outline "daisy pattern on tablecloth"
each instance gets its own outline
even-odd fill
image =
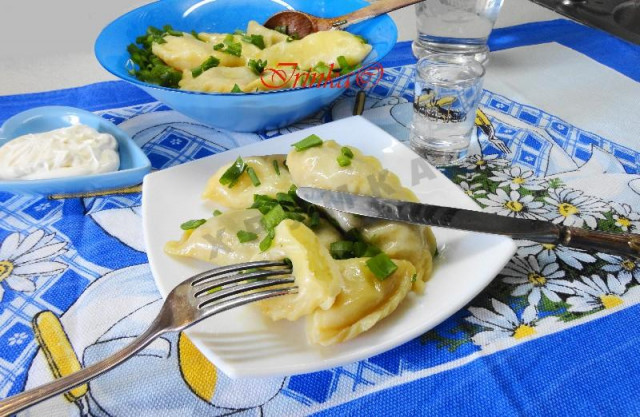
[[[557,293],[568,294],[572,294],[573,291],[569,282],[563,279],[565,276],[565,271],[561,270],[558,263],[549,259],[542,260],[530,254],[527,258],[514,257],[500,273],[505,276],[502,280],[504,283],[516,285],[511,294],[513,296],[527,296],[528,300],[531,305],[537,306],[543,293],[551,302],[558,302],[562,301]]]
[[[485,211],[511,217],[530,219],[544,219],[547,211],[542,202],[534,201],[534,196],[530,195],[523,196],[517,191],[510,191],[509,195],[503,189],[497,189],[495,194],[490,194],[485,198],[478,198],[478,202],[486,206]]]
[[[19,333],[14,333],[8,340],[8,344],[9,346],[20,345],[28,338],[28,336],[25,332],[21,332]]]
[[[462,182],[458,184],[462,189],[465,194],[470,197],[476,197],[480,195],[486,195],[487,191],[482,189],[482,184],[478,183],[474,184],[470,184],[466,181],[462,181]]]
[[[535,306],[530,305],[523,310],[520,318],[511,307],[497,300],[492,298],[491,301],[494,312],[485,308],[471,307],[467,308],[472,315],[464,319],[473,324],[480,326],[485,329],[475,334],[472,338],[473,343],[480,346],[486,346],[499,341],[510,340],[519,340],[531,337],[554,323],[555,319],[551,317],[542,319],[538,319],[538,313]]]
[[[611,202],[611,208],[613,208],[614,212],[612,216],[615,222],[615,225],[623,231],[629,233],[637,233],[640,226],[640,214],[632,211],[630,205],[623,203]]]
[[[640,283],[640,261],[633,259],[601,253],[596,255],[607,263],[601,269],[609,273],[617,273],[620,280],[622,282],[626,285],[633,279]]]
[[[574,269],[583,270],[583,263],[594,263],[597,259],[583,250],[560,245],[548,244],[543,244],[536,242],[526,241],[522,241],[518,249],[518,254],[524,257],[531,255],[536,255],[541,263],[548,263],[555,262],[559,259]]]
[[[509,186],[511,190],[517,190],[522,187],[534,191],[546,189],[547,184],[545,180],[536,177],[533,171],[517,166],[513,166],[500,171],[494,172],[494,176],[488,178],[491,180],[498,182],[498,187],[504,187]]]
[[[595,229],[597,225],[597,219],[605,219],[604,213],[610,210],[604,202],[594,197],[585,195],[582,191],[563,188],[558,188],[554,189],[549,189],[549,196],[544,199],[549,205],[549,210],[545,216],[555,224],[562,224],[566,226],[582,227],[586,223],[590,228]]]
[[[495,167],[507,165],[510,161],[500,158],[499,159],[497,154],[489,155],[484,156],[480,154],[476,154],[468,157],[461,163],[461,167],[463,167],[469,170],[477,170],[484,171],[489,168],[495,168]]]
[[[66,269],[67,265],[52,259],[66,252],[66,242],[51,243],[56,234],[47,234],[42,230],[38,230],[21,239],[20,233],[13,233],[6,237],[0,246],[0,281],[15,291],[27,293],[33,292],[36,288],[35,278],[39,276],[56,274]],[[4,296],[5,287],[0,284],[0,302]]]
[[[574,282],[575,295],[570,297],[565,301],[570,305],[567,311],[581,313],[590,312],[595,310],[616,308],[626,304],[637,302],[640,295],[640,287],[636,286],[628,290],[623,280],[611,274],[607,274],[606,282],[599,275],[593,275],[590,277],[581,277],[581,279]]]

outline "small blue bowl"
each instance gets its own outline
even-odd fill
[[[174,109],[194,119],[211,126],[241,132],[253,132],[283,127],[312,114],[333,101],[344,92],[344,88],[318,88],[314,87],[241,94],[225,93],[201,93],[161,87],[139,81],[127,71],[128,52],[127,47],[151,25],[161,27],[169,23],[175,30],[205,32],[232,32],[237,29],[244,29],[250,20],[262,22],[275,13],[289,9],[298,10],[322,17],[334,17],[370,5],[364,0],[192,0],[163,0],[143,6],[120,17],[108,25],[100,34],[95,43],[95,55],[104,68],[119,78],[137,85],[153,97]],[[347,31],[365,37],[373,48],[363,63],[364,68],[382,59],[395,45],[397,37],[397,29],[390,17],[384,15],[349,27]]]
[[[6,120],[0,129],[0,146],[11,140],[23,135],[31,133],[39,133],[79,124],[83,124],[91,127],[102,133],[108,133],[114,136],[118,142],[120,159],[120,167],[118,171],[91,175],[48,179],[44,180],[20,180],[6,181],[0,180],[0,191],[41,194],[76,193],[123,187],[141,183],[143,178],[151,169],[150,161],[142,151],[128,135],[112,123],[90,112],[76,108],[60,106],[45,106],[31,109],[20,113]]]

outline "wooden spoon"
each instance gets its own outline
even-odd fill
[[[344,15],[332,18],[322,18],[298,11],[292,11],[290,10],[279,12],[271,16],[263,25],[269,29],[286,28],[286,33],[290,35],[297,35],[300,39],[314,32],[329,30],[343,29],[353,24],[376,17],[382,14],[384,14],[419,2],[423,0],[380,0],[368,6]]]

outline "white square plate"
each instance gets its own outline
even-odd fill
[[[318,347],[307,344],[304,331],[304,320],[273,322],[263,317],[255,306],[246,306],[206,319],[185,332],[208,359],[230,377],[251,377],[299,374],[325,369],[361,360],[386,351],[423,334],[459,310],[491,282],[515,252],[516,246],[510,238],[434,228],[439,250],[434,272],[423,295],[410,294],[395,312],[355,339],[330,347]],[[423,202],[478,210],[478,206],[454,184],[434,168],[424,175],[426,164],[414,152],[362,117],[354,117],[306,129],[153,173],[145,177],[143,187],[143,207],[144,235],[151,269],[160,292],[165,297],[172,288],[188,277],[211,268],[210,264],[195,260],[175,258],[164,253],[163,246],[169,240],[178,239],[181,234],[180,224],[188,219],[209,217],[213,207],[202,201],[200,196],[208,179],[220,166],[241,156],[287,153],[293,143],[313,133],[324,139],[333,139],[342,144],[350,145],[378,158],[384,167],[397,174],[405,186],[411,188]],[[415,177],[412,185],[412,170],[423,174]]]

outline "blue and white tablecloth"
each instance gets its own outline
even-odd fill
[[[184,335],[162,337],[124,365],[73,391],[26,411],[24,415],[55,416],[310,415],[496,415],[640,415],[640,329],[640,262],[609,255],[519,241],[519,252],[483,294],[438,327],[407,344],[367,360],[316,373],[279,378],[231,380],[206,361]],[[568,21],[558,20],[495,30],[489,43],[493,51],[481,107],[492,123],[495,135],[490,139],[480,129],[467,164],[444,173],[487,210],[509,216],[546,219],[567,225],[617,232],[640,232],[640,47]],[[88,365],[120,348],[145,328],[162,303],[150,273],[141,234],[140,194],[59,199],[11,194],[0,191],[0,394],[2,398],[51,380],[58,371]],[[106,82],[73,89],[0,98],[0,122],[25,109],[42,105],[71,105],[91,110],[120,125],[141,145],[157,170],[348,115],[356,92],[351,90],[324,112],[286,129],[258,134],[239,134],[214,129],[185,118],[125,82]],[[404,141],[411,115],[413,62],[409,43],[400,43],[384,61],[385,76],[369,93],[364,116]],[[67,339],[69,343],[40,347],[48,341]],[[499,152],[496,140],[508,145],[510,153]]]

